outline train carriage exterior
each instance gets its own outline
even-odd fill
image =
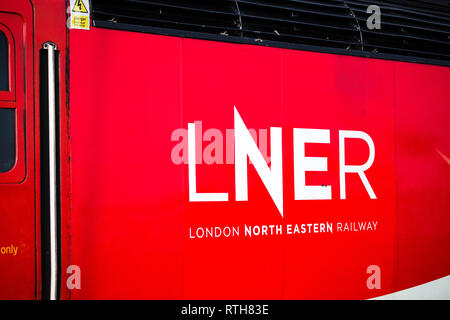
[[[450,5],[436,1],[289,1],[192,1],[0,0],[0,299],[301,299],[450,298]],[[379,25],[370,26],[370,18],[382,18]]]

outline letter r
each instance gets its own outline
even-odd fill
[[[364,172],[370,168],[374,161],[375,157],[375,147],[373,141],[369,135],[363,132],[359,131],[347,131],[339,130],[339,152],[340,174],[340,195],[341,199],[346,199],[346,188],[345,173],[358,173],[359,176],[371,199],[375,199],[377,198]],[[355,138],[364,140],[368,144],[369,148],[369,158],[365,164],[361,165],[345,165],[345,138]]]

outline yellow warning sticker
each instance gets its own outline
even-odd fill
[[[89,17],[85,16],[72,16],[72,28],[87,29],[89,29]]]
[[[75,12],[88,13],[88,10],[87,10],[85,5],[82,0],[76,0],[74,5],[72,9],[72,12]]]
[[[70,16],[68,19],[68,27],[71,29],[77,29],[90,30],[90,4],[89,0],[70,0]]]

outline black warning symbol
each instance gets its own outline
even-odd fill
[[[88,13],[88,12],[82,0],[76,0],[72,10],[72,12],[75,12]]]

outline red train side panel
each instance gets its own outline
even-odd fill
[[[80,265],[83,276],[83,288],[69,292],[71,298],[235,298],[239,299],[368,298],[399,290],[449,275],[449,164],[444,159],[450,155],[449,134],[447,128],[450,81],[449,68],[389,61],[161,36],[93,28],[89,31],[70,31],[70,111],[71,163],[70,264]],[[253,164],[248,166],[248,201],[236,201],[234,164],[226,162],[226,153],[233,149],[226,137],[226,131],[235,127],[234,106],[249,129],[282,128],[283,217]],[[195,123],[197,138],[208,132],[217,139],[223,137],[223,164],[196,164],[197,193],[228,193],[228,202],[192,202],[189,198],[189,169],[187,164],[177,164],[172,155],[188,136],[181,134],[175,139],[174,131],[187,133],[188,123]],[[306,185],[331,186],[331,200],[295,200],[293,128],[329,130],[329,143],[306,143],[306,157],[327,157],[327,172],[306,172]],[[339,135],[344,131],[361,131],[369,135],[375,145],[375,160],[365,174],[377,198],[373,200],[358,174],[346,173],[346,199],[341,199]],[[361,165],[371,156],[368,146],[362,139],[345,139],[346,164]],[[288,226],[329,222],[333,231],[288,233]],[[283,233],[248,237],[245,226],[282,226]],[[223,232],[226,226],[239,228],[239,236],[200,237],[202,230],[218,227]],[[367,268],[372,265],[380,266],[381,290],[369,290]],[[203,156],[211,148],[212,138],[203,136]],[[369,231],[354,227],[364,223],[373,225]],[[267,130],[268,151],[270,147],[270,130]]]

